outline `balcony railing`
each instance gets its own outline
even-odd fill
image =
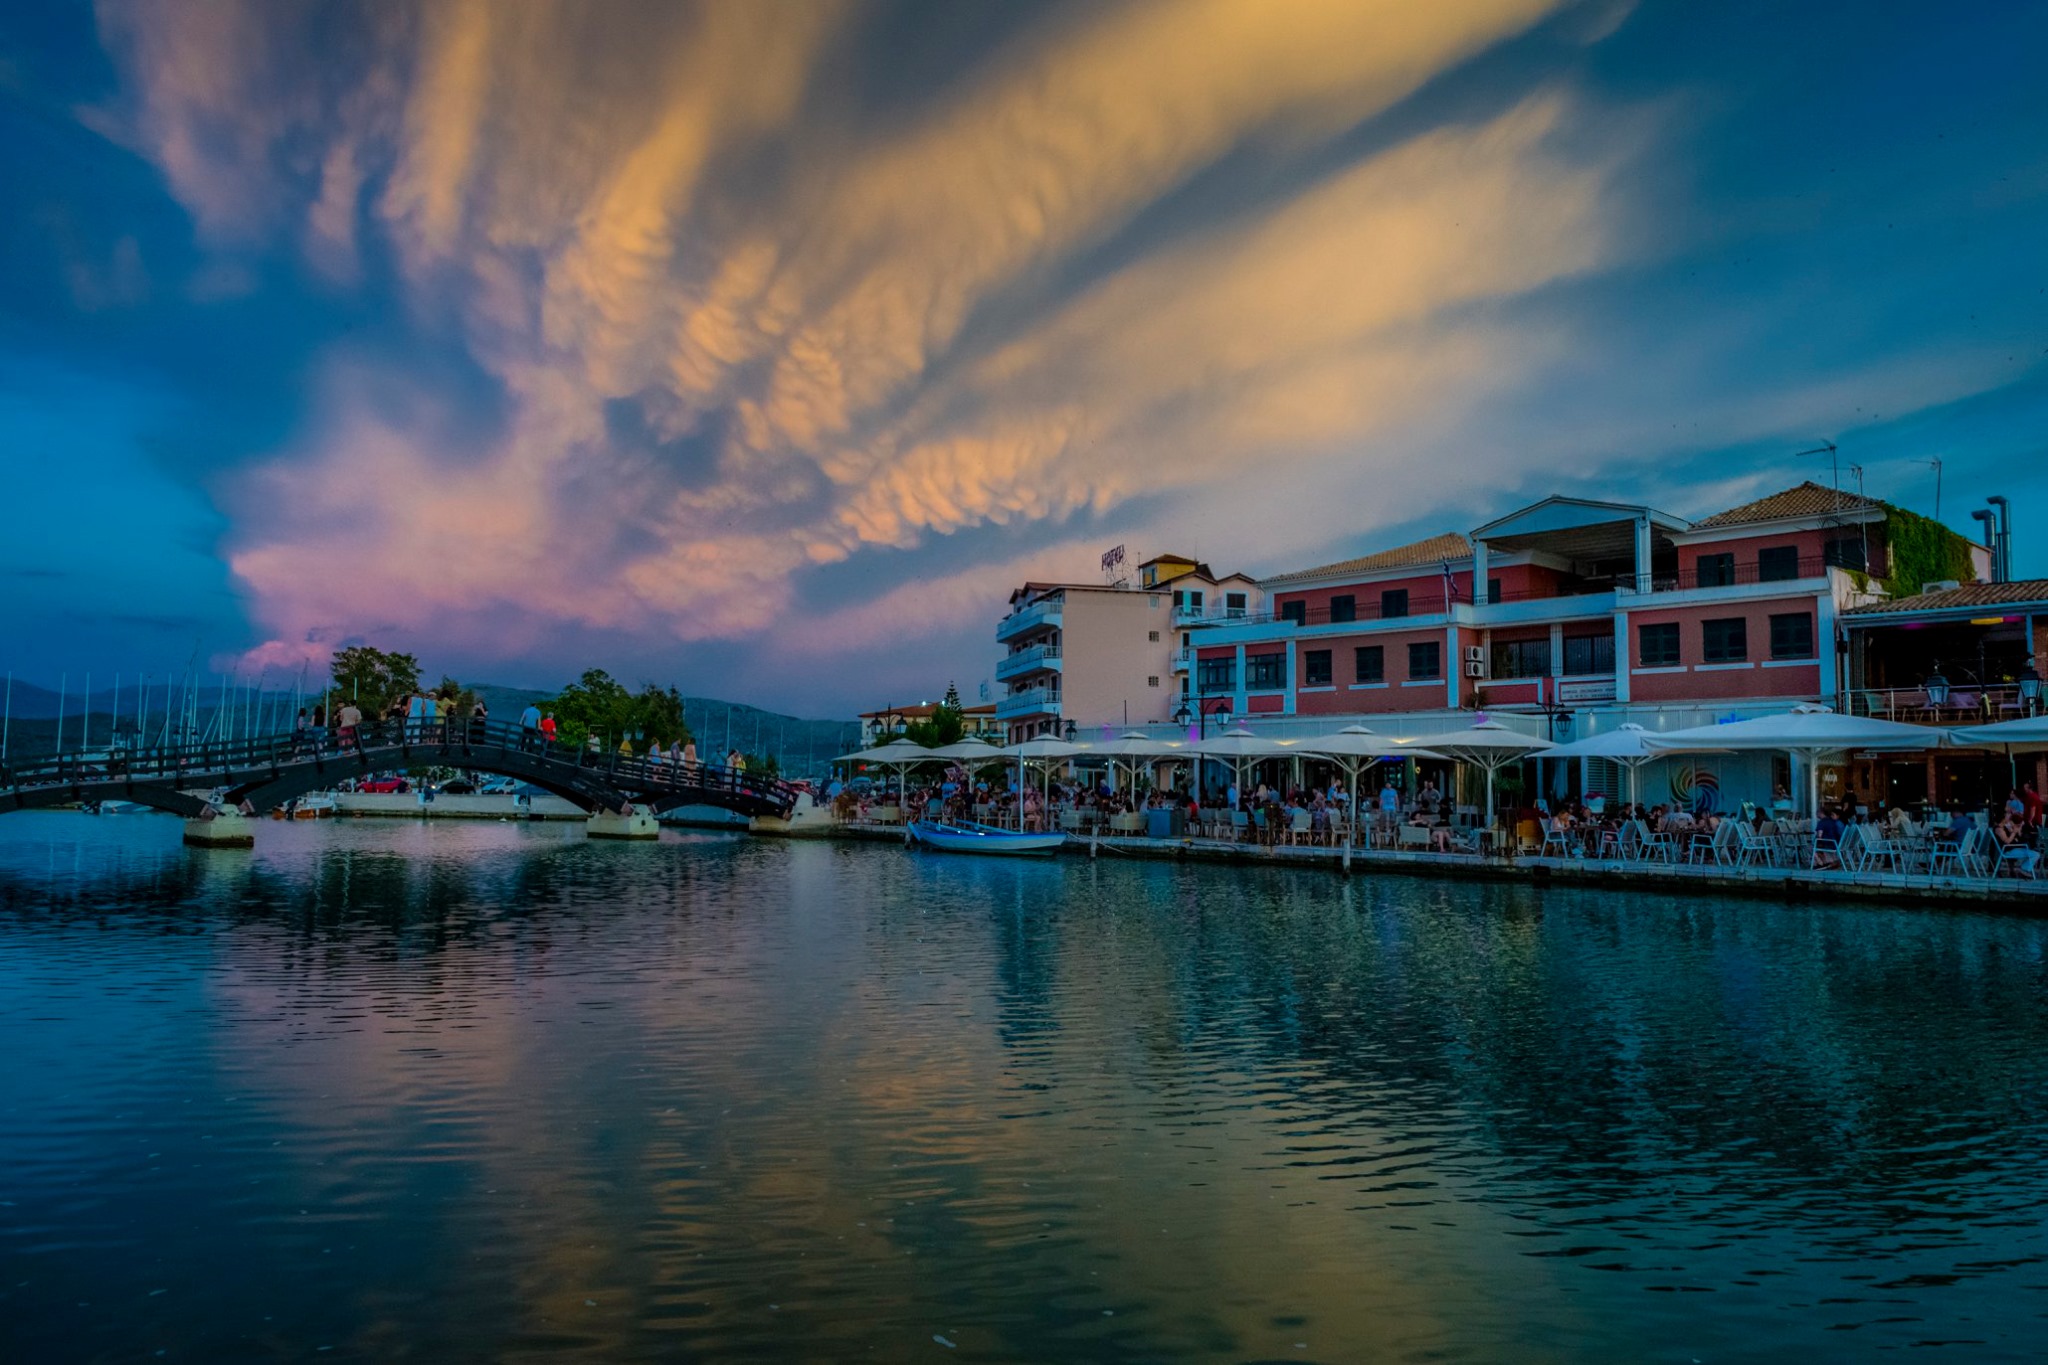
[[[1060,668],[1061,655],[1060,646],[1048,644],[1030,647],[1007,655],[998,661],[995,671],[996,680],[1006,680],[1046,669]]]
[[[1047,687],[1034,687],[1011,693],[999,699],[996,708],[996,715],[999,720],[1007,721],[1031,715],[1046,714],[1058,715],[1061,694]]]
[[[1973,685],[1952,683],[1944,701],[1938,706],[1923,688],[1883,689],[1848,689],[1839,700],[1838,709],[1848,714],[1919,724],[1946,725],[1975,725],[2027,717],[2030,709],[2017,684]]]
[[[1046,627],[1059,627],[1064,599],[1051,599],[1013,613],[999,621],[996,636],[999,642],[1016,638],[1033,630]]]

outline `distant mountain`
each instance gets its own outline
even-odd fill
[[[56,752],[60,710],[65,750],[105,747],[117,727],[131,737],[139,718],[147,742],[154,742],[164,732],[168,710],[179,703],[175,688],[168,698],[161,682],[153,683],[146,698],[125,686],[117,696],[112,688],[94,687],[88,712],[85,698],[78,692],[42,688],[16,680],[5,708],[6,756],[18,761]],[[799,718],[721,699],[685,697],[684,714],[705,758],[721,758],[733,746],[751,754],[775,756],[783,771],[793,776],[820,775],[831,758],[858,747],[858,721]],[[236,734],[290,729],[296,699],[290,691],[253,692],[233,692],[226,716]],[[544,703],[556,693],[486,683],[471,685],[496,720],[513,721],[529,703]],[[217,685],[196,699],[196,728],[201,735],[211,731],[222,699]]]
[[[751,754],[775,756],[782,771],[794,776],[822,774],[828,761],[859,746],[858,721],[801,718],[719,699],[684,697],[684,716],[705,758],[721,758],[732,747]],[[470,686],[497,720],[515,720],[528,704],[546,703],[555,693],[479,682]]]

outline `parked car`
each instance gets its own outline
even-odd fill
[[[396,793],[405,793],[411,791],[411,787],[405,778],[398,776],[386,776],[362,780],[356,789],[361,792],[389,794]]]

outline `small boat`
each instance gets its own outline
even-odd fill
[[[936,850],[952,852],[1008,856],[1046,854],[1056,851],[1066,842],[1066,835],[1059,833],[1035,834],[1003,829],[966,821],[942,821],[920,820],[909,825],[910,834],[916,841]]]

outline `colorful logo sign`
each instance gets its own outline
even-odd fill
[[[1681,765],[1673,768],[1670,779],[1670,793],[1674,803],[1687,806],[1698,816],[1717,811],[1721,802],[1718,775],[1710,769],[1689,765]]]

